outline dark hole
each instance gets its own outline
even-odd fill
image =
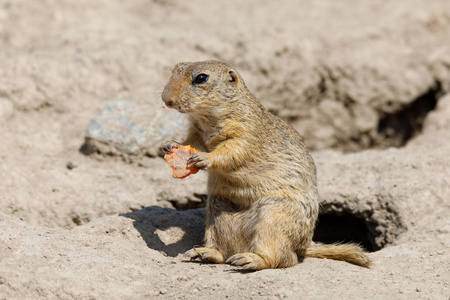
[[[313,240],[317,242],[327,243],[326,244],[339,242],[346,243],[351,242],[358,243],[368,251],[375,251],[380,249],[376,245],[373,237],[366,223],[363,219],[350,215],[344,215],[340,216],[335,214],[321,214],[319,217],[314,234]]]
[[[422,130],[423,121],[428,113],[435,108],[439,97],[441,96],[442,90],[441,84],[437,82],[436,86],[418,98],[412,103],[401,110],[391,114],[387,114],[379,121],[378,128],[378,133],[385,139],[390,141],[391,146],[397,146],[397,147],[405,145],[409,139],[410,139]]]
[[[194,209],[201,208],[205,207],[205,204],[201,202],[188,200],[186,203],[178,203],[180,202],[173,200],[171,200],[169,201],[176,210],[189,210]]]
[[[181,203],[177,201],[173,200],[170,200],[170,202],[175,209],[180,210],[187,210],[200,208],[204,208],[206,205],[207,195],[203,194],[194,193],[195,198],[197,199],[188,199],[185,203]]]

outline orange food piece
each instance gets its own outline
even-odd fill
[[[200,170],[192,165],[195,163],[188,164],[188,161],[191,156],[200,152],[193,147],[187,146],[176,146],[172,147],[170,153],[165,154],[164,158],[168,164],[169,164],[173,171],[173,177],[176,178],[182,179],[192,174],[195,174]]]

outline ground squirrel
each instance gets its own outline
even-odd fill
[[[317,190],[315,165],[299,134],[284,121],[267,111],[248,89],[239,73],[229,65],[216,61],[199,62],[177,64],[162,94],[162,99],[166,105],[190,116],[191,122],[187,139],[183,144],[194,146],[202,152],[192,156],[190,162],[208,172],[208,198],[206,206],[207,214],[204,247],[197,247],[185,252],[186,257],[213,263],[228,263],[251,270],[290,267],[305,257],[315,257],[341,260],[367,267],[372,263],[361,248],[354,244],[325,245],[311,243],[319,209],[319,198]],[[164,144],[163,148],[167,153],[176,144],[171,142]]]

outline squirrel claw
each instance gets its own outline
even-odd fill
[[[192,249],[187,251],[184,255],[185,258],[190,258],[191,261],[196,260],[197,258],[204,262],[215,263],[220,263],[218,264],[224,263],[224,258],[222,253],[215,249],[202,247],[195,247]]]
[[[198,169],[205,170],[209,167],[209,161],[207,153],[203,152],[201,152],[191,156],[188,160],[188,164],[191,164]]]
[[[167,154],[172,152],[172,148],[176,147],[177,146],[181,146],[181,145],[173,141],[169,141],[167,142],[166,142],[162,144],[162,148],[163,152]]]

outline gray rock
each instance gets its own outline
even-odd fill
[[[103,109],[95,118],[90,121],[87,129],[84,149],[87,154],[100,153],[104,155],[117,155],[133,161],[144,156],[149,156],[154,157],[161,154],[161,143],[168,140],[182,141],[186,133],[188,126],[188,117],[172,110],[162,108],[162,103],[146,103],[134,101],[118,100],[112,100],[107,102]]]

